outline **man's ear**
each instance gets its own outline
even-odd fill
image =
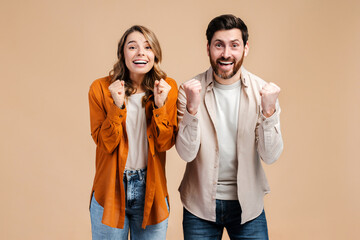
[[[244,47],[244,56],[247,56],[249,51],[249,42],[247,41]]]
[[[207,43],[207,53],[210,58],[209,46],[209,43]]]

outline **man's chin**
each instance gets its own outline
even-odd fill
[[[232,78],[235,74],[235,73],[231,71],[230,73],[222,72],[218,71],[214,73],[220,78],[226,80]]]

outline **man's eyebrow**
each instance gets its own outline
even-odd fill
[[[214,42],[219,41],[219,42],[223,42],[223,41],[219,39],[215,39]]]
[[[230,42],[242,42],[238,39],[232,39],[234,40],[230,40]],[[219,42],[223,43],[224,41],[219,39],[215,39],[214,42]]]

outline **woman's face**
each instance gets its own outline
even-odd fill
[[[127,37],[124,47],[124,51],[125,63],[130,73],[130,78],[135,77],[142,77],[151,70],[154,65],[154,60],[155,56],[152,50],[150,45],[142,33],[137,31],[130,33]]]

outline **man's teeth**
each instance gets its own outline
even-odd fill
[[[222,61],[218,62],[222,65],[230,65],[234,63],[232,62],[220,62]]]
[[[144,61],[134,61],[135,64],[146,64],[148,62]]]

